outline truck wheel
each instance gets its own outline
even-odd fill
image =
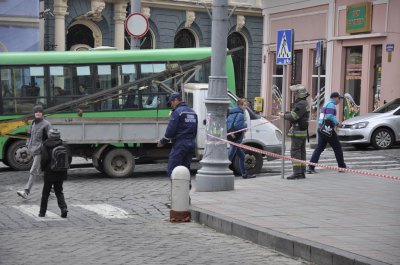
[[[104,173],[103,166],[103,165],[100,159],[95,158],[93,157],[92,159],[93,165],[96,169],[97,170],[100,172]]]
[[[124,149],[113,149],[107,153],[104,158],[103,163],[103,168],[104,172],[109,176],[114,178],[118,178],[129,177],[133,171],[135,166],[135,162],[133,157],[131,153]]]
[[[261,154],[250,151],[245,150],[245,167],[248,175],[258,174],[261,170],[263,165],[263,158]],[[235,156],[233,164],[233,170],[235,174],[240,174],[239,157]]]
[[[7,161],[9,166],[15,170],[28,170],[31,168],[33,160],[32,156],[28,153],[25,140],[17,140],[9,146],[6,156],[7,156]]]

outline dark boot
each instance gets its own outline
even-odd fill
[[[47,210],[48,198],[49,197],[43,197],[42,195],[41,201],[39,215],[39,217],[44,217]]]
[[[67,218],[67,214],[68,212],[67,208],[63,208],[62,210],[61,208],[61,217],[63,218]]]
[[[305,177],[306,176],[302,173],[297,173],[293,174],[287,177],[286,179],[290,180],[299,179],[304,179]]]

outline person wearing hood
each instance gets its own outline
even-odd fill
[[[306,139],[308,135],[308,129],[310,113],[310,109],[308,103],[306,99],[309,95],[304,85],[299,84],[297,85],[290,86],[290,89],[294,95],[295,101],[292,111],[284,113],[280,111],[279,116],[284,119],[290,121],[291,126],[287,135],[291,137],[291,157],[296,159],[306,161]],[[290,180],[297,179],[305,179],[306,166],[302,163],[297,161],[292,161],[293,174],[286,178]]]
[[[180,93],[174,92],[169,97],[168,101],[173,109],[170,118],[164,137],[156,143],[158,148],[162,147],[172,141],[172,148],[169,156],[167,172],[168,177],[170,177],[174,168],[178,166],[186,166],[190,171],[190,167],[196,146],[195,142],[197,134],[198,120],[197,114],[183,101]]]
[[[41,159],[41,148],[42,144],[47,138],[48,131],[51,129],[51,123],[44,119],[44,110],[42,105],[36,105],[33,107],[34,119],[31,125],[28,133],[28,137],[26,145],[28,153],[33,156],[33,162],[30,171],[29,178],[24,190],[17,191],[18,195],[25,199],[27,199],[36,180],[36,179],[41,173],[40,163]]]
[[[247,127],[245,120],[244,112],[247,106],[247,102],[246,99],[237,99],[237,106],[229,110],[229,114],[227,120],[227,126],[228,130],[238,131],[239,130],[244,130],[234,134],[233,142],[236,143],[241,144],[243,140],[245,131]],[[250,178],[255,178],[255,175],[248,175],[246,171],[245,164],[245,155],[244,151],[240,148],[234,145],[230,145],[228,153],[229,161],[233,162],[236,155],[239,159],[239,164],[241,176],[245,179]]]
[[[48,200],[50,193],[52,187],[54,187],[54,191],[57,198],[58,205],[61,211],[61,217],[66,219],[68,211],[66,203],[64,198],[63,189],[63,181],[67,179],[67,169],[63,170],[59,170],[55,171],[52,167],[51,162],[53,149],[64,144],[60,137],[60,132],[56,129],[50,129],[48,134],[48,138],[43,142],[42,149],[41,169],[44,171],[44,182],[40,207],[39,217],[44,217],[46,213],[47,209]]]

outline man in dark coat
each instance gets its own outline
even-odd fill
[[[295,97],[295,103],[291,112],[281,113],[278,115],[286,120],[290,121],[291,125],[288,134],[291,138],[291,157],[294,158],[305,161],[306,159],[306,141],[308,130],[310,111],[307,100],[306,99],[309,95],[304,85],[298,84],[290,87],[291,90]],[[305,177],[306,165],[300,162],[292,161],[293,170],[293,174],[287,177],[287,179],[304,179]]]
[[[169,97],[169,102],[173,109],[164,137],[158,142],[157,147],[162,147],[169,142],[172,142],[172,149],[169,155],[169,158],[167,172],[168,177],[170,177],[174,168],[181,165],[186,167],[190,170],[191,161],[195,152],[198,120],[197,115],[182,99],[180,93],[174,92]]]
[[[44,172],[44,184],[43,188],[40,208],[39,217],[44,217],[46,213],[47,208],[48,200],[52,186],[54,187],[55,194],[57,198],[58,205],[61,211],[61,217],[66,219],[68,211],[66,203],[64,198],[63,189],[63,182],[67,177],[67,170],[59,171],[53,171],[51,167],[51,158],[53,149],[64,144],[60,138],[60,132],[55,129],[50,129],[48,135],[48,139],[44,141],[42,148],[42,152],[41,167]]]

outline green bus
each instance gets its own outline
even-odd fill
[[[0,122],[7,120],[18,118],[31,112],[34,105],[41,103],[47,108],[59,105],[79,98],[138,80],[166,70],[211,56],[211,48],[181,48],[177,49],[130,50],[108,50],[69,52],[20,52],[0,53]],[[81,107],[86,117],[125,117],[167,117],[170,110],[167,104],[167,98],[168,92],[163,87],[175,88],[179,85],[174,78],[163,82],[163,86],[156,80],[152,80],[134,87],[127,93],[121,93],[109,98],[95,101]],[[30,168],[31,157],[26,154],[25,141],[17,137],[26,137],[28,130],[28,125],[6,131],[11,137],[0,135],[0,161],[16,170],[26,170]],[[187,74],[187,80],[193,83],[208,83],[208,78],[210,74],[210,62],[201,64],[194,72]],[[235,88],[234,70],[231,56],[227,56],[226,64],[227,82],[228,90],[234,92]],[[72,108],[52,115],[60,117],[68,117],[77,110]]]

